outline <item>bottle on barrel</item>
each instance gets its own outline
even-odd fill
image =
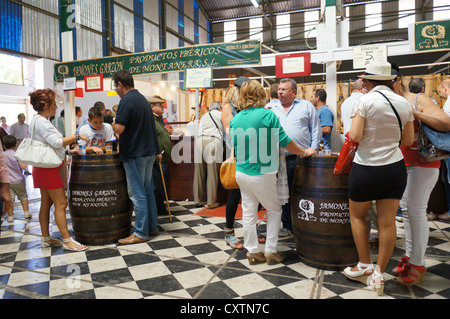
[[[324,149],[325,151],[324,144],[323,140],[321,140],[318,152],[318,155],[324,155]]]

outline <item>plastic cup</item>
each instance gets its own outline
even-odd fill
[[[112,145],[107,145],[105,146],[106,150],[106,154],[112,154],[112,149],[113,149]]]

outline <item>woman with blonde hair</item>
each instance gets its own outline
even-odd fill
[[[286,134],[281,126],[278,118],[272,111],[265,108],[267,97],[266,92],[260,83],[254,79],[243,83],[240,91],[239,104],[241,111],[230,122],[230,134],[236,157],[236,179],[241,191],[242,200],[244,239],[244,247],[248,250],[247,255],[249,263],[266,261],[269,265],[272,260],[277,263],[282,262],[284,258],[277,250],[278,235],[281,222],[281,206],[278,199],[277,176],[279,161],[279,146],[297,155],[304,156],[312,156],[316,151],[302,149],[293,142]],[[260,202],[267,210],[267,232],[264,254],[260,252],[256,226],[258,218],[258,206]]]
[[[87,247],[77,242],[71,238],[68,230],[66,216],[67,199],[65,194],[64,187],[60,172],[61,167],[65,163],[61,160],[61,166],[55,168],[47,168],[33,167],[33,179],[35,188],[40,188],[41,198],[41,204],[39,214],[39,219],[42,235],[41,246],[46,247],[57,246],[61,245],[61,241],[51,237],[49,230],[50,210],[51,206],[54,205],[55,220],[62,237],[62,247],[67,250],[74,251],[82,251],[87,249]],[[63,150],[64,147],[73,143],[80,139],[87,140],[87,136],[77,134],[64,137],[62,133],[49,121],[49,117],[55,114],[57,107],[55,100],[56,95],[55,91],[48,89],[42,89],[29,93],[30,101],[37,114],[33,117],[29,126],[30,136],[35,140],[49,144],[57,149]]]
[[[240,189],[230,189],[229,192],[226,205],[226,225],[224,230],[226,243],[232,248],[243,249],[244,247],[240,241],[235,237],[234,226],[235,217],[241,196]],[[231,151],[232,147],[229,132],[230,123],[233,118],[240,110],[238,105],[239,93],[239,86],[234,86],[229,87],[226,93],[222,107],[222,111],[221,120],[226,134],[224,136],[225,141],[227,148],[227,156]]]

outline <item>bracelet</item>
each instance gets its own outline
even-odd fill
[[[80,138],[80,134],[78,133],[75,134],[76,140],[77,142]]]

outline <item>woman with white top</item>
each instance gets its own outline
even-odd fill
[[[364,86],[368,92],[356,101],[351,114],[352,122],[349,134],[350,139],[360,143],[356,153],[349,178],[349,206],[352,231],[360,262],[354,267],[347,267],[343,272],[349,279],[359,281],[377,290],[378,295],[383,295],[384,281],[383,274],[395,247],[396,237],[395,216],[407,182],[407,175],[404,160],[399,145],[409,146],[413,143],[414,133],[412,109],[407,100],[393,92],[393,80],[397,75],[391,75],[391,65],[387,62],[371,62],[362,76]],[[369,245],[369,231],[366,222],[369,207],[374,199],[376,201],[379,239],[379,247],[376,267],[371,264]]]
[[[66,213],[67,201],[60,172],[61,167],[65,163],[61,160],[61,166],[55,168],[47,168],[33,167],[33,179],[35,188],[40,188],[41,198],[41,204],[39,214],[39,220],[42,234],[41,247],[48,247],[62,245],[60,241],[50,236],[49,230],[50,208],[54,205],[55,220],[63,239],[62,244],[63,249],[74,251],[82,251],[87,249],[87,247],[73,240],[70,235],[67,226]],[[30,101],[34,110],[39,113],[33,116],[29,127],[30,135],[35,140],[47,143],[57,149],[63,150],[64,147],[73,143],[80,139],[87,140],[87,137],[83,135],[71,135],[66,137],[49,121],[49,117],[55,114],[57,107],[55,100],[56,95],[55,91],[48,89],[42,89],[29,93]]]

